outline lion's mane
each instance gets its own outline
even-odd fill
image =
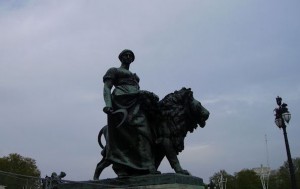
[[[197,124],[190,112],[189,104],[193,99],[193,92],[188,88],[183,88],[180,90],[169,94],[165,97],[159,102],[159,108],[161,112],[162,117],[164,117],[168,123],[167,124],[170,131],[172,143],[177,153],[181,152],[184,148],[184,139],[188,132],[193,132],[197,128]]]

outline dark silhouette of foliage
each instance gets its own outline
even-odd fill
[[[290,177],[289,166],[287,161],[285,161],[283,165],[277,170],[273,171],[273,172],[270,176],[270,182],[269,188],[278,189],[290,189],[291,187],[291,181]],[[293,163],[295,171],[296,180],[298,188],[300,185],[300,158],[295,158],[294,160],[293,158]]]
[[[224,179],[227,179],[226,186],[226,188],[234,189],[238,189],[236,187],[236,180],[234,176],[229,174],[224,170],[220,170],[220,171],[216,173],[211,177],[210,176],[210,181],[211,181],[210,185],[215,186],[217,187],[215,188],[220,188],[219,186],[219,182],[221,174],[222,174]]]
[[[216,189],[219,189],[218,184],[221,173],[226,180],[227,178],[226,188],[231,189],[258,189],[262,188],[261,182],[259,176],[252,170],[248,169],[244,169],[234,174],[234,176],[228,174],[225,170],[221,170],[213,175],[210,179],[210,183],[208,186],[212,185],[216,186]],[[269,181],[269,187],[267,188],[274,189],[290,189],[291,187],[291,183],[288,163],[287,160],[286,162],[276,170],[272,170],[270,174]],[[295,172],[297,184],[298,188],[300,185],[300,157],[293,159],[293,161]]]
[[[34,159],[26,157],[22,157],[22,156],[16,153],[12,153],[7,156],[0,158],[0,171],[2,171],[0,176],[0,185],[8,186],[7,187],[8,189],[11,188],[15,189],[32,188],[39,188],[40,186],[40,179],[36,179],[40,177],[40,172],[37,166],[36,167],[36,162]]]
[[[235,174],[236,180],[237,188],[250,189],[257,189],[261,188],[261,185],[259,176],[252,170],[248,169],[245,169]]]

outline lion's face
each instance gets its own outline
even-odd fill
[[[210,114],[208,110],[202,106],[200,102],[193,98],[193,100],[191,102],[190,107],[191,113],[193,117],[202,128],[205,126],[206,122],[206,121],[209,117],[209,113]]]

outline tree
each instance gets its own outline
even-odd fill
[[[227,177],[227,181],[226,188],[231,189],[241,189],[239,188],[246,189],[261,189],[262,187],[261,185],[259,176],[252,170],[246,169],[244,169],[239,172],[234,174],[234,176],[233,176],[229,174],[224,170],[220,170],[222,171],[216,173],[211,177],[210,178],[210,184],[208,185],[215,185],[217,189],[219,189],[218,184],[221,173],[225,179]],[[290,189],[291,187],[290,173],[289,170],[288,162],[286,161],[280,168],[276,170],[272,170],[269,179],[269,188],[272,189]],[[294,166],[297,185],[298,188],[300,188],[300,157],[293,159],[293,164]]]
[[[235,177],[229,174],[224,170],[220,170],[220,171],[216,173],[211,177],[210,176],[210,181],[211,181],[210,185],[213,185],[217,187],[217,188],[221,188],[219,187],[219,183],[220,179],[222,173],[223,177],[223,178],[227,180],[226,184],[226,188],[235,189],[236,189],[235,184],[236,186],[235,181]]]
[[[291,187],[291,182],[290,177],[289,166],[287,161],[285,161],[283,165],[273,174],[270,177],[270,188],[277,189],[290,189]],[[298,188],[300,185],[300,158],[295,158],[294,160],[293,158],[293,163],[295,171],[296,180]]]
[[[293,161],[295,169],[295,173],[297,185],[298,189],[300,186],[300,158],[299,157],[294,159],[293,160]]]
[[[248,169],[244,169],[239,172],[235,174],[236,180],[237,188],[248,189],[260,189],[261,187],[260,179],[258,175],[252,170]]]
[[[7,187],[8,189],[13,188],[13,189],[34,188],[39,188],[40,186],[40,180],[38,179],[40,176],[40,172],[37,166],[36,165],[36,161],[33,159],[27,157],[23,157],[20,155],[16,153],[12,153],[7,156],[0,158],[0,175],[1,173],[0,180],[0,185],[8,186]]]

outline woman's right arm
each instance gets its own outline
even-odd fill
[[[105,103],[106,106],[103,109],[104,112],[108,114],[113,112],[112,101],[111,88],[112,90],[113,85],[112,80],[106,80],[104,83],[103,95]]]

